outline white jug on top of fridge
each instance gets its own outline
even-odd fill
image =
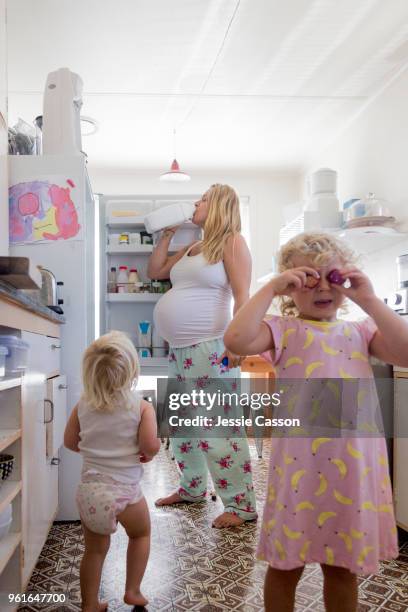
[[[195,206],[188,202],[177,202],[168,206],[160,208],[150,213],[144,218],[144,222],[147,232],[151,234],[173,226],[179,225],[192,219],[195,211]]]

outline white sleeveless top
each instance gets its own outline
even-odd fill
[[[192,245],[185,254],[171,269],[170,278],[173,286],[158,302],[154,310],[154,321],[158,334],[170,343],[170,347],[179,348],[222,337],[231,319],[231,304],[232,292],[223,261],[213,264],[209,264],[202,253],[192,256],[187,255],[193,246]]]
[[[83,466],[82,473],[89,472],[104,474],[126,484],[137,484],[141,478],[144,470],[139,460],[139,449],[137,441],[137,435],[140,422],[140,399],[137,395],[137,403],[133,409],[119,408],[111,412],[103,412],[95,410],[81,399],[78,406],[78,415],[80,426],[80,438],[79,447],[83,460]]]

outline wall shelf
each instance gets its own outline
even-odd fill
[[[156,302],[165,294],[161,293],[107,293],[106,296],[106,301],[112,303],[146,302]]]
[[[21,429],[0,429],[0,452],[1,452],[21,437]]]
[[[0,379],[0,391],[1,391],[21,386],[22,377],[20,376],[18,377],[6,378]]]

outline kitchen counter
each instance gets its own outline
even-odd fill
[[[42,304],[34,300],[28,295],[19,290],[16,289],[7,283],[0,281],[0,300],[3,300],[11,302],[39,316],[47,319],[55,323],[65,323],[65,317],[54,312],[50,309]]]

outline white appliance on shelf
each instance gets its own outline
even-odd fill
[[[201,196],[194,194],[190,196],[182,195],[161,196],[115,195],[103,195],[99,197],[100,237],[101,252],[100,267],[100,312],[101,334],[113,329],[122,330],[129,335],[137,348],[147,348],[138,346],[138,326],[141,321],[148,321],[153,325],[153,311],[156,303],[163,294],[157,293],[108,293],[108,272],[111,268],[125,265],[128,269],[136,268],[141,282],[150,282],[147,273],[148,260],[153,249],[153,245],[143,244],[142,239],[135,241],[133,234],[143,232],[144,237],[147,233],[144,223],[145,216],[171,204],[181,203],[185,206],[191,206]],[[141,375],[152,376],[167,375],[167,358],[164,354],[164,346],[162,341],[156,341],[157,346],[151,346],[151,357],[140,357]],[[170,244],[170,251],[174,252],[201,238],[201,229],[190,222],[184,224],[175,234]],[[153,234],[153,241],[157,240],[159,234]],[[152,338],[157,339],[154,328]]]
[[[58,279],[64,282],[64,315],[67,322],[61,326],[61,370],[67,377],[67,417],[78,401],[82,390],[81,375],[81,356],[86,347],[94,338],[95,332],[94,228],[95,206],[84,155],[45,155],[43,156],[10,156],[9,161],[9,187],[30,183],[41,197],[47,198],[48,185],[56,184],[61,188],[60,195],[69,194],[71,203],[74,203],[80,228],[75,236],[65,239],[60,234],[64,234],[63,220],[55,220],[56,211],[49,211],[44,215],[35,217],[28,215],[24,216],[31,224],[34,220],[41,232],[45,227],[55,234],[56,239],[22,244],[13,244],[13,232],[10,232],[10,255],[29,257],[33,265],[43,265],[51,269]],[[60,501],[59,520],[73,520],[78,518],[75,502],[75,488],[79,478],[81,461],[79,456],[63,448],[61,453],[59,497]],[[23,212],[30,212],[29,206],[33,205],[33,198],[28,197],[23,202]],[[57,227],[60,222],[61,231],[57,231]],[[29,186],[25,192],[31,192]],[[61,201],[62,209],[65,202]]]

